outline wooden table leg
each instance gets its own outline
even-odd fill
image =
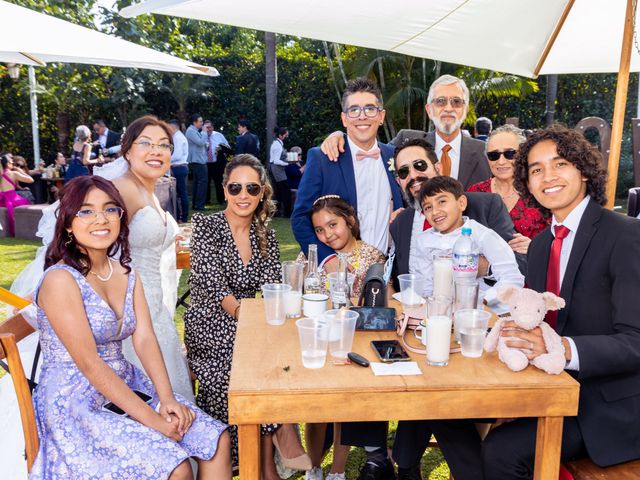
[[[239,464],[240,478],[243,480],[260,480],[260,425],[238,425],[239,456]]]
[[[534,480],[558,479],[560,462],[563,424],[563,417],[538,417],[534,474]]]

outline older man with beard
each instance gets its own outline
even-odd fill
[[[401,129],[390,143],[396,146],[401,146],[406,140],[418,138],[427,140],[434,148],[438,160],[440,172],[444,175],[448,175],[460,181],[463,185],[465,190],[472,184],[489,179],[491,174],[485,151],[485,143],[462,134],[461,126],[467,116],[469,101],[469,90],[463,80],[451,75],[443,75],[434,81],[429,90],[427,102],[425,108],[437,132],[425,132],[417,130]],[[332,160],[336,159],[339,153],[344,151],[344,142],[339,132],[334,132],[322,143],[321,150]]]

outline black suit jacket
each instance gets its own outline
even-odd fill
[[[250,132],[246,132],[245,134],[237,136],[236,141],[234,153],[235,155],[245,153],[253,155],[257,157],[259,148],[259,142],[258,137],[254,134]]]
[[[109,130],[108,129],[106,142],[104,148],[107,149],[120,144],[121,135],[113,131]],[[96,155],[96,156],[100,154],[101,148],[100,144],[92,149]],[[98,140],[99,136],[94,136],[94,140]],[[119,156],[118,154],[114,156]]]
[[[590,458],[602,467],[640,458],[640,221],[608,210],[590,200],[578,227],[560,292],[567,305],[559,312],[557,329],[559,334],[572,338],[576,345],[580,364],[578,372],[567,371],[580,382],[580,396],[577,420]],[[550,229],[546,229],[533,239],[528,250],[529,266],[526,282],[529,287],[541,292],[546,290],[546,278],[549,254],[553,238]]]
[[[463,185],[465,191],[472,185],[479,182],[487,180],[491,175],[485,150],[485,142],[471,138],[463,134],[461,141],[461,151],[459,173],[457,178]],[[435,147],[435,132],[426,132],[415,130],[401,129],[391,143],[397,146],[402,144],[406,139],[422,138]]]
[[[501,198],[497,194],[481,192],[465,192],[468,201],[467,208],[464,213],[468,217],[495,231],[506,241],[513,239],[514,229],[512,220]],[[392,276],[396,290],[398,290],[397,275],[409,273],[409,258],[414,214],[415,210],[411,208],[407,208],[399,214],[390,226],[390,233],[395,243],[395,256],[393,265]],[[526,257],[521,254],[515,254],[521,273],[526,274]]]

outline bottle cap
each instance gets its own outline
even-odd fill
[[[471,235],[472,231],[472,229],[470,228],[462,228],[461,232],[463,236],[464,235]]]

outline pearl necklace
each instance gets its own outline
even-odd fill
[[[94,275],[101,281],[106,282],[110,280],[113,274],[113,269],[112,262],[108,259],[109,270],[109,274],[104,278],[102,277],[97,273],[92,270],[89,272]]]
[[[518,194],[518,192],[512,187],[514,186],[511,187],[512,191],[508,195],[504,195],[498,191],[495,187],[496,186],[495,181],[493,181],[492,190],[493,191],[499,195],[503,200],[506,200]]]

